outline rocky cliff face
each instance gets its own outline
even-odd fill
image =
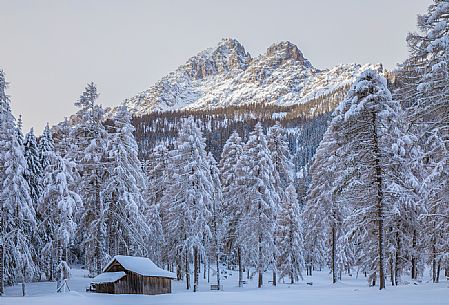
[[[219,44],[216,49],[209,49],[201,52],[197,55],[189,59],[186,64],[182,65],[177,71],[179,73],[183,73],[195,80],[202,80],[213,76],[226,74],[230,72],[235,72],[245,70],[251,61],[251,56],[247,53],[242,45],[237,41],[233,39],[224,39]]]
[[[327,95],[353,82],[354,78],[366,67],[355,64],[340,65],[331,69],[321,70],[316,69],[304,56],[297,46],[289,42],[283,42],[271,45],[265,53],[253,59],[240,43],[234,39],[223,39],[216,48],[208,49],[191,58],[176,70],[163,78],[150,88],[124,101],[134,115],[139,116],[156,111],[187,109],[202,109],[258,103],[262,103],[287,106],[297,104],[303,104],[322,95]]]

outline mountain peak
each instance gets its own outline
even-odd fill
[[[226,73],[235,70],[245,70],[251,61],[251,57],[240,43],[236,39],[228,38],[224,38],[218,43],[217,47],[204,50],[188,60],[186,64],[181,67],[185,70],[188,75],[196,79],[203,79],[211,75],[215,75],[221,73]]]
[[[134,115],[140,116],[156,111],[162,111],[184,109],[201,109],[261,103],[285,106],[306,103],[320,96],[328,96],[352,83],[354,79],[363,68],[357,65],[342,65],[332,69],[319,70],[314,68],[295,45],[287,41],[271,45],[264,54],[252,59],[241,44],[237,40],[230,38],[222,39],[215,47],[205,50],[192,57],[175,71],[164,77],[153,86],[146,90],[124,101]]]
[[[313,68],[312,64],[305,58],[303,54],[296,45],[288,41],[283,41],[285,42],[281,42],[273,44],[268,48],[266,53],[266,57],[276,58],[279,65],[285,62],[290,60],[298,62],[306,68]]]
[[[228,47],[229,49],[242,50],[244,53],[244,48],[239,41],[233,38],[222,38],[222,39],[218,44],[217,50],[218,49],[221,47]]]

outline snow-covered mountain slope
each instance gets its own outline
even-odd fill
[[[319,96],[328,94],[351,83],[360,72],[368,67],[355,64],[340,65],[331,69],[321,70],[315,68],[303,55],[297,46],[289,42],[283,42],[271,45],[265,53],[253,59],[240,43],[234,39],[223,39],[216,48],[210,48],[189,59],[186,63],[173,72],[164,77],[151,88],[123,101],[134,115],[139,116],[156,111],[161,111],[185,109],[202,109],[258,103],[286,105],[302,104]]]

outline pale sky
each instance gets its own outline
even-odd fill
[[[45,123],[55,124],[75,111],[73,104],[81,94],[87,82],[94,81],[100,93],[99,103],[107,106],[118,105],[126,98],[146,89],[201,50],[214,46],[224,37],[236,38],[253,57],[264,52],[273,43],[288,40],[297,45],[316,68],[328,68],[341,63],[382,63],[390,69],[407,57],[406,34],[416,30],[416,14],[425,12],[431,0],[225,0],[163,0],[159,1],[128,0],[53,0],[0,0],[0,67],[4,69],[10,86],[7,92],[11,97],[14,114],[23,114],[25,133],[32,125],[39,133]]]

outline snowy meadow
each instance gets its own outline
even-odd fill
[[[352,65],[350,74],[346,65],[325,73],[313,67],[294,44],[287,42],[271,45],[266,54],[254,60],[235,39],[224,39],[216,48],[203,51],[137,98],[120,106],[104,109],[99,103],[96,83],[89,82],[74,104],[78,111],[55,126],[47,125],[38,137],[32,128],[24,135],[22,118],[13,116],[14,97],[9,96],[6,72],[0,70],[0,304],[67,304],[330,304],[449,305],[449,0],[434,0],[426,12],[418,17],[418,31],[406,36],[410,55],[393,71],[386,71],[382,65]],[[254,90],[261,94],[260,84],[279,84],[277,70],[292,77],[283,88],[266,86],[266,90],[294,97],[308,84],[310,92],[319,87],[310,100],[286,104],[265,91],[262,104],[251,104]],[[213,90],[241,93],[249,98],[240,105],[220,104],[218,98],[206,96],[201,103],[211,103],[200,109],[185,106],[203,94],[191,88],[209,88],[218,78],[221,83]],[[328,83],[327,78],[344,73],[343,81]],[[171,109],[168,96],[184,106]]]
[[[280,283],[276,288],[269,284],[262,289],[258,289],[256,281],[248,281],[244,288],[239,288],[236,282],[235,271],[227,271],[233,275],[223,280],[223,291],[210,291],[207,281],[201,279],[198,293],[187,292],[182,282],[173,282],[173,293],[168,295],[147,296],[141,295],[105,295],[86,292],[84,288],[88,287],[90,281],[85,270],[74,269],[72,278],[68,281],[71,291],[66,293],[55,293],[55,282],[35,283],[29,285],[29,294],[26,298],[21,297],[21,285],[7,288],[7,297],[2,298],[2,304],[9,305],[58,305],[62,304],[71,305],[104,305],[108,304],[121,305],[135,304],[140,305],[152,304],[165,305],[193,305],[197,304],[212,305],[231,304],[236,305],[259,304],[298,304],[319,305],[323,304],[344,305],[372,305],[383,304],[406,305],[446,305],[448,296],[448,283],[441,283],[437,285],[430,283],[427,277],[425,282],[417,285],[411,283],[398,287],[388,287],[384,292],[372,287],[367,287],[364,277],[357,279],[347,276],[339,283],[334,285],[330,284],[331,278],[328,271],[316,271],[313,277],[305,277],[303,281],[293,284],[286,284]],[[313,285],[307,285],[308,281],[313,279]]]

